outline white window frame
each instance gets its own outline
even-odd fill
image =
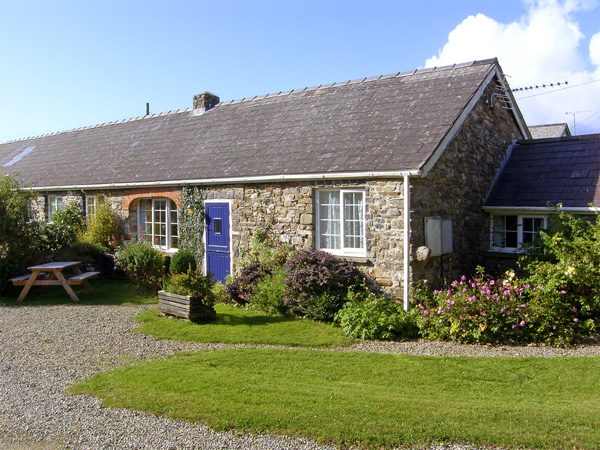
[[[85,212],[86,218],[91,219],[95,217],[96,211],[97,201],[97,197],[94,195],[86,195],[85,198]]]
[[[541,215],[517,214],[492,214],[490,222],[490,250],[495,252],[518,253],[523,252],[524,234],[523,220],[527,219],[542,219],[541,229],[547,228],[547,216]],[[506,217],[509,216],[517,217],[517,247],[498,246],[494,245],[494,221],[495,217]]]
[[[366,257],[366,191],[363,189],[336,189],[326,188],[316,190],[316,213],[315,230],[316,228],[315,240],[316,248],[338,256],[359,257]],[[335,192],[339,193],[340,204],[339,209],[340,235],[339,233],[340,248],[326,248],[321,246],[321,194],[327,192]],[[344,217],[345,211],[344,194],[362,194],[362,226],[360,238],[362,239],[362,248],[355,248],[345,247],[345,241],[347,222]]]
[[[63,209],[64,205],[63,196],[49,195],[48,196],[47,222],[51,224],[51,218],[54,213]]]
[[[137,241],[147,240],[156,248],[168,252],[176,252],[178,248],[179,236],[179,211],[175,202],[168,198],[144,198],[139,200],[136,208],[137,228]],[[165,222],[156,222],[156,215],[161,210],[158,206],[159,202],[165,202]],[[149,202],[151,206],[151,210],[141,209],[142,202]],[[149,223],[142,214],[150,210],[151,221]],[[160,234],[160,225],[165,225],[165,234]],[[147,225],[150,225],[150,232],[142,235],[142,231],[147,231]],[[160,244],[160,239],[163,235],[165,239],[165,245]],[[172,213],[175,211],[176,223],[173,223]],[[176,234],[172,232],[172,225],[176,226]],[[177,238],[177,242],[173,246],[173,238]]]

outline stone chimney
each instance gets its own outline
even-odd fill
[[[202,113],[211,109],[219,103],[220,101],[219,97],[212,94],[208,92],[200,94],[193,97],[193,108],[195,113]]]

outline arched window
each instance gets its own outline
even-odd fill
[[[137,221],[138,241],[148,241],[155,247],[166,250],[169,250],[178,248],[178,213],[176,203],[169,199],[142,199],[138,202],[137,213]]]

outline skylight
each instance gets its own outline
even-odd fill
[[[9,162],[4,164],[3,167],[8,167],[13,165],[19,161],[28,154],[32,152],[35,148],[35,146],[29,146],[31,147],[26,147],[22,152],[12,158]]]

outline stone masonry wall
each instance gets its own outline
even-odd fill
[[[511,113],[498,103],[491,107],[485,102],[494,91],[490,85],[442,156],[425,178],[411,179],[411,233],[413,262],[411,266],[413,283],[426,279],[438,286],[474,269],[477,264],[483,264],[483,258],[489,248],[489,219],[483,210],[483,205],[491,186],[512,141],[523,137]],[[452,219],[453,241],[453,253],[442,257],[432,257],[424,261],[417,261],[415,256],[417,248],[425,245],[424,220],[428,216],[439,216]]]
[[[394,295],[399,295],[401,291],[403,241],[402,231],[403,227],[402,211],[403,201],[401,180],[378,181],[354,180],[335,182],[295,182],[241,186],[237,185],[209,187],[204,188],[205,200],[231,200],[231,211],[234,272],[240,269],[238,262],[241,249],[248,250],[252,236],[256,229],[271,224],[271,228],[281,242],[289,244],[299,250],[305,248],[315,248],[315,191],[320,188],[342,188],[365,189],[366,214],[365,218],[367,254],[367,258],[350,258],[359,268],[375,278],[378,283]]]

